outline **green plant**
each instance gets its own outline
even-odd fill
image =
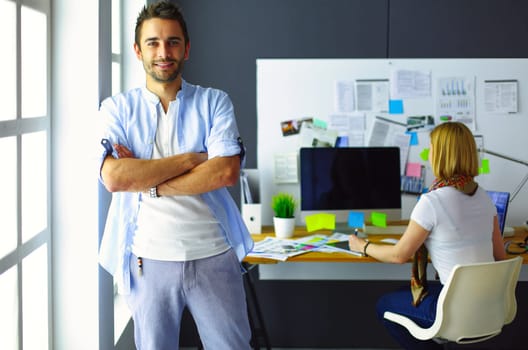
[[[275,217],[284,218],[293,218],[295,210],[297,204],[293,196],[287,193],[280,192],[273,196],[272,199],[271,206],[275,213]]]

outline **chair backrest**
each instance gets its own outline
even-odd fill
[[[435,323],[440,322],[440,327],[435,338],[440,338],[459,343],[470,343],[484,340],[492,337],[500,333],[504,325],[512,322],[515,317],[517,309],[515,291],[522,263],[522,257],[518,257],[511,259],[494,262],[459,265],[454,268],[439,297]]]

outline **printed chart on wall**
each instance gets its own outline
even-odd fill
[[[444,122],[457,121],[466,124],[473,132],[480,147],[515,159],[528,160],[528,148],[525,141],[528,128],[528,59],[261,59],[257,59],[258,162],[263,224],[271,224],[272,213],[269,205],[272,194],[285,190],[299,199],[299,182],[298,155],[300,147],[342,147],[395,146],[400,148],[402,184],[402,201],[412,208],[418,195],[432,182],[433,176],[428,162],[429,132],[434,126]],[[481,151],[481,174],[478,178],[479,184],[491,190],[513,192],[528,171],[527,167]],[[520,191],[510,207],[508,217],[512,224],[521,224],[528,218],[528,186]]]

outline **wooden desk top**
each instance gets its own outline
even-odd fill
[[[339,262],[362,263],[379,262],[371,257],[364,257],[343,253],[323,253],[314,251],[299,255],[290,258],[285,262],[327,262],[332,263]],[[514,227],[515,231],[513,236],[504,238],[504,241],[523,242],[528,233],[524,227]],[[321,230],[313,232],[307,232],[305,228],[301,227],[297,227],[292,238],[293,239],[315,234],[324,234],[329,235],[333,232],[330,230]],[[252,234],[253,241],[259,241],[269,237],[274,237],[273,226],[263,226],[261,234]],[[394,234],[373,234],[368,236],[368,239],[374,243],[384,244],[380,241],[385,238],[398,238],[402,235]],[[252,264],[274,264],[280,262],[272,259],[250,257],[246,257],[243,261]],[[528,253],[520,254],[523,258],[523,264],[528,264]],[[391,223],[394,225],[401,225],[405,223],[404,221]],[[508,255],[514,257],[517,255]]]

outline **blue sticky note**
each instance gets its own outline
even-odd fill
[[[414,131],[410,132],[409,131],[405,133],[411,136],[410,140],[410,144],[411,146],[420,144],[419,143],[418,141],[418,137],[417,132]]]
[[[389,114],[403,114],[404,109],[403,108],[403,100],[389,100]]]
[[[348,226],[350,227],[359,228],[363,228],[364,224],[364,213],[362,212],[357,212],[351,211],[350,213],[349,211]]]
[[[337,137],[335,148],[336,147],[348,147],[349,141],[349,137],[347,136],[341,136]]]

